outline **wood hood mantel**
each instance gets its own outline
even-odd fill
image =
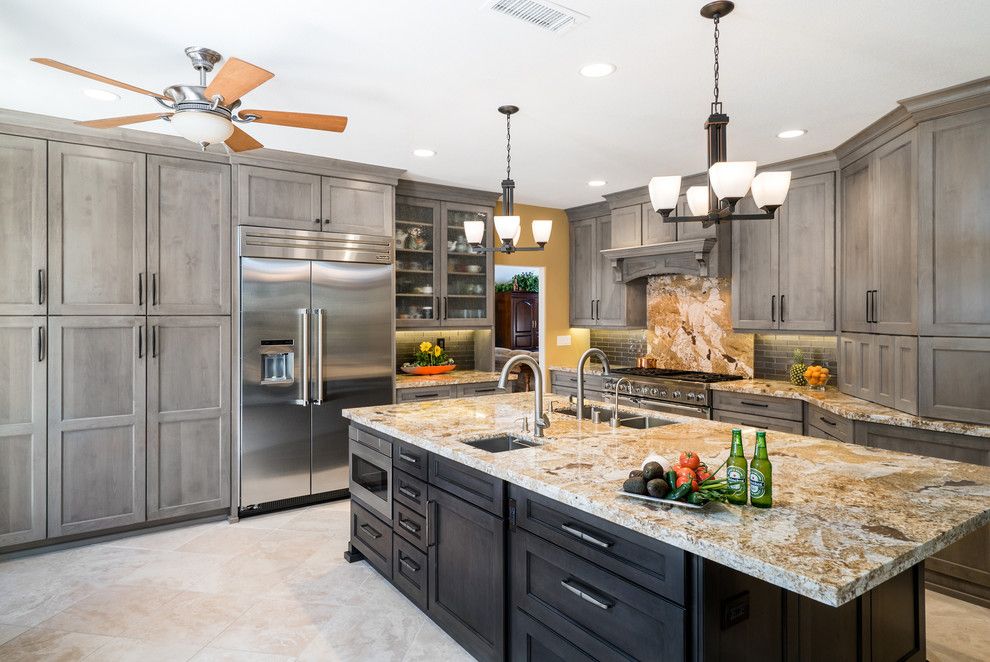
[[[710,254],[717,240],[710,237],[630,247],[602,250],[601,254],[611,262],[615,282],[628,283],[637,279],[650,276],[676,274],[709,276]]]

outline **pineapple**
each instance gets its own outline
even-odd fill
[[[806,381],[803,375],[806,369],[804,362],[804,352],[800,349],[795,349],[792,357],[793,361],[792,365],[790,367],[790,381],[793,385],[800,386],[806,385]]]

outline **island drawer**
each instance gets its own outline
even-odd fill
[[[801,422],[803,421],[803,404],[802,400],[755,395],[714,391],[713,396],[713,405],[715,409],[732,411],[756,415]]]
[[[558,545],[584,559],[661,596],[680,604],[684,604],[687,566],[687,554],[680,549],[577,510],[548,498],[527,491],[514,485],[509,485],[510,526],[516,526]]]
[[[372,449],[388,457],[392,457],[392,443],[365,430],[351,425],[348,431],[349,439],[355,442]]]
[[[351,515],[350,536],[352,546],[362,553],[371,565],[386,577],[391,578],[392,574],[392,555],[393,535],[391,527],[380,520],[352,498],[351,503]]]
[[[429,465],[429,483],[465,501],[499,517],[504,515],[504,484],[502,480],[472,468],[449,460],[431,453]]]
[[[594,659],[565,638],[534,619],[520,608],[511,608],[510,625],[510,660],[522,662],[596,662]]]
[[[472,397],[488,395],[507,392],[499,389],[497,381],[488,382],[465,384],[459,385],[455,387],[455,393],[456,397]]]
[[[429,455],[428,451],[400,440],[396,440],[392,455],[394,467],[424,481],[427,480],[428,472],[427,468]]]
[[[398,502],[411,509],[422,516],[426,517],[427,501],[427,483],[402,471],[396,470],[393,474],[393,502]]]
[[[450,386],[439,386],[437,387],[401,388],[396,390],[396,402],[401,403],[447,399],[452,397],[452,391]]]
[[[716,409],[713,413],[713,420],[733,424],[744,427],[750,427],[758,429],[790,433],[799,435],[804,434],[804,425],[802,421],[797,421],[777,418],[761,414],[749,414],[733,411]]]
[[[394,532],[405,538],[414,545],[425,552],[427,545],[427,531],[426,518],[410,509],[398,502],[394,500],[394,515],[393,519],[394,527]]]
[[[428,566],[426,554],[401,537],[395,535],[393,545],[393,566],[392,578],[394,585],[422,610],[427,610],[427,599],[428,583],[427,570]]]
[[[596,659],[679,660],[685,656],[686,616],[683,608],[560,547],[517,528],[510,537],[511,607],[521,609]]]
[[[806,425],[816,428],[841,441],[852,443],[854,439],[853,421],[825,410],[815,405],[808,403],[807,408]],[[809,436],[818,436],[813,434]]]

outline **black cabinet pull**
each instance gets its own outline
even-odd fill
[[[414,398],[418,399],[429,398],[439,398],[440,394],[436,392],[432,393],[428,393],[414,394]]]
[[[872,306],[871,321],[874,323],[878,323],[877,314],[877,300],[878,290],[874,289],[872,292]]]
[[[144,287],[143,272],[139,272],[138,277],[138,290],[139,300],[138,302],[139,306],[144,305]]]
[[[45,361],[47,354],[47,332],[45,326],[39,326],[39,342],[38,361],[41,362]]]
[[[138,333],[138,358],[143,358],[144,354],[144,348],[143,344],[144,336],[144,327],[142,326],[137,327]]]
[[[403,495],[409,498],[414,500],[418,500],[420,496],[420,492],[419,491],[404,485],[400,485],[398,488],[398,492]]]
[[[377,539],[382,537],[382,534],[369,525],[365,523],[360,525],[360,528],[368,533],[373,539]]]
[[[872,323],[871,314],[871,296],[872,290],[866,290],[866,323]]]
[[[418,536],[421,530],[421,527],[410,520],[404,519],[400,515],[399,520],[399,525],[404,529]]]
[[[419,565],[412,561],[409,557],[405,556],[402,552],[399,552],[399,563],[413,573],[418,573],[421,569]]]
[[[741,404],[748,406],[764,408],[768,408],[770,406],[766,403],[762,403],[745,401],[740,401]]]
[[[317,217],[314,221],[314,223],[319,224],[323,223],[322,222],[322,219],[318,218]]]
[[[836,426],[838,424],[822,416],[820,416],[820,421],[828,425],[832,426]]]
[[[435,306],[433,313],[433,318],[439,320],[440,318],[440,297],[436,297],[436,301]]]
[[[153,272],[151,275],[151,294],[150,301],[153,306],[157,306],[158,304],[157,272]]]
[[[46,303],[47,291],[47,278],[45,269],[38,269],[38,287],[39,305]]]
[[[785,308],[785,295],[781,294],[780,296],[779,313],[780,322],[782,323],[785,322],[784,310]]]
[[[414,464],[418,464],[419,460],[419,457],[400,452],[399,457],[402,460]]]
[[[771,321],[776,323],[776,295],[771,295]]]
[[[563,587],[580,598],[602,609],[607,610],[613,607],[615,602],[605,597],[597,591],[578,582],[572,578],[569,578],[560,582]]]
[[[568,523],[561,524],[561,529],[577,539],[588,542],[602,548],[607,549],[613,546],[614,542],[601,539],[585,532],[580,530],[572,524]]]
[[[151,333],[152,357],[157,359],[157,331],[158,325],[151,326]]]
[[[445,297],[443,297],[443,319],[448,319],[448,299],[445,295]]]

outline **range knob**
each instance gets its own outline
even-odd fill
[[[682,394],[681,393],[679,390],[676,390],[671,394],[673,398],[680,398]]]
[[[653,387],[650,392],[652,396],[657,396],[659,392],[657,388]]]
[[[667,390],[663,388],[661,388],[659,392],[659,395],[662,397],[666,397],[667,395]]]
[[[697,397],[698,402],[705,402],[706,396],[704,393],[699,393],[698,392]]]
[[[696,394],[692,392],[693,393],[688,393],[687,396],[689,400],[693,400],[696,398]]]
[[[638,393],[642,393],[643,391],[642,387],[637,386],[635,389],[635,392]]]

